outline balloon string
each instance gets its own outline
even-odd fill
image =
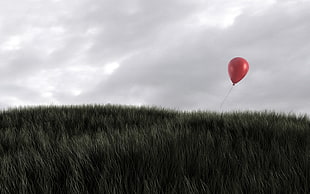
[[[220,110],[222,110],[222,107],[227,98],[231,92],[233,88],[234,84],[233,84],[230,89],[229,91],[222,102],[220,106]]]

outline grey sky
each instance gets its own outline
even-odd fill
[[[184,110],[200,110],[222,111],[245,110],[270,110],[299,113],[310,113],[310,91],[307,86],[310,81],[310,43],[309,39],[310,25],[310,0],[239,0],[235,1],[223,0],[200,0],[196,1],[182,0],[107,0],[103,1],[89,0],[11,0],[0,2],[0,108],[24,105],[55,104],[104,104],[109,103],[116,104],[153,105]],[[235,86],[221,109],[220,105],[231,86],[226,64],[236,55],[247,59],[250,65],[250,69],[246,77]]]

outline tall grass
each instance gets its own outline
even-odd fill
[[[0,193],[310,193],[310,122],[307,116],[286,115],[273,112],[236,112],[226,113],[204,112],[183,112],[153,107],[139,107],[108,105],[82,105],[80,106],[42,106],[11,109],[0,113]]]

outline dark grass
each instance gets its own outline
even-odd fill
[[[0,193],[154,193],[310,193],[310,122],[307,116],[286,115],[273,112],[237,112],[227,113],[201,112],[183,112],[153,107],[136,107],[109,105],[85,105],[81,106],[45,106],[9,109],[0,113]]]

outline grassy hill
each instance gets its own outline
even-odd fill
[[[152,107],[130,107],[111,105],[86,105],[82,106],[43,106],[12,109],[0,112],[0,193],[154,193],[310,193],[310,122],[308,117],[281,114],[273,112],[240,112],[224,113],[202,112],[183,112]]]

